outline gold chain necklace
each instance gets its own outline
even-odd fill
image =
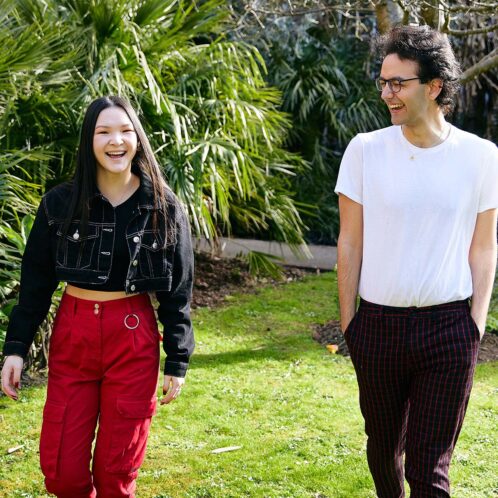
[[[430,150],[446,141],[449,136],[451,129],[451,125],[447,124],[448,125],[444,126],[437,138],[437,139],[433,144],[428,147],[418,147],[412,144],[407,138],[403,130],[403,126],[401,126],[401,131],[403,136],[407,143],[409,149],[415,148],[422,150],[415,152],[412,149],[409,158],[412,161],[419,157]]]

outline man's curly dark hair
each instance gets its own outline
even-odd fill
[[[401,25],[393,28],[386,34],[378,37],[375,43],[377,51],[383,58],[390,54],[397,54],[400,59],[413,61],[419,64],[418,76],[423,84],[438,77],[443,83],[442,89],[436,100],[445,115],[453,110],[455,103],[454,98],[460,87],[459,81],[461,73],[460,66],[456,59],[447,36],[427,26],[409,26]]]

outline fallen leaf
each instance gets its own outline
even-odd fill
[[[229,447],[218,448],[216,449],[211,451],[212,454],[217,454],[221,453],[234,451],[238,450],[242,448],[242,446],[231,446]]]
[[[7,451],[8,454],[11,454],[23,448],[26,445],[23,445],[25,444],[10,448]]]
[[[326,344],[326,349],[332,354],[338,353],[337,352],[339,348],[338,345],[334,344],[328,344],[327,346]]]

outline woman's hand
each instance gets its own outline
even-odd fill
[[[168,375],[164,375],[163,394],[166,396],[161,399],[160,404],[162,405],[167,404],[178,397],[185,382],[185,378],[176,377]]]
[[[7,396],[14,400],[18,400],[17,389],[20,389],[20,383],[22,370],[24,362],[20,356],[12,355],[6,357],[3,367],[1,376],[2,390]]]

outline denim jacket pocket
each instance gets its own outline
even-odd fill
[[[62,231],[62,223],[57,230],[57,241],[56,260],[58,265],[68,268],[82,269],[87,268],[91,265],[97,240],[100,232],[100,226],[89,224],[85,233],[80,233],[79,226],[79,222],[72,222],[66,235]]]
[[[164,243],[160,236],[153,232],[143,232],[142,239],[139,255],[140,270],[143,277],[157,277],[164,276],[164,261],[166,257],[165,249],[163,247]]]

